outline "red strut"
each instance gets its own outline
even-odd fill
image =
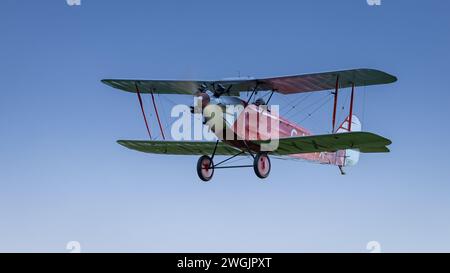
[[[336,132],[335,131],[335,123],[336,117],[337,103],[338,99],[339,83],[339,75],[337,75],[335,90],[334,96],[335,94],[334,101],[333,115],[332,120],[332,133]]]
[[[150,130],[146,117],[144,109],[143,103],[140,92],[139,88],[137,84],[137,83],[135,84],[136,90],[136,91],[138,98],[141,109],[143,116],[144,120],[150,140],[152,139],[151,133]]]
[[[352,122],[353,110],[354,94],[355,89],[355,85],[356,84],[352,83],[352,87],[350,103],[350,109],[349,118],[348,131],[351,131]]]
[[[159,126],[161,134],[164,140],[165,140],[165,137],[162,125],[161,124],[160,118],[158,112],[155,102],[153,91],[151,91],[151,95],[154,108],[157,118],[157,119]]]

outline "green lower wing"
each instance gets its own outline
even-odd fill
[[[146,141],[124,140],[119,140],[118,143],[123,146],[130,149],[142,152],[157,154],[180,155],[207,155],[213,153],[216,142],[190,141]],[[216,155],[235,155],[241,151],[222,142],[219,142],[217,146]]]
[[[293,137],[281,139],[280,138],[278,148],[271,154],[280,155],[285,155],[306,153],[325,152],[335,152],[339,150],[352,149],[357,149],[364,153],[376,153],[389,152],[389,148],[385,147],[393,143],[388,139],[372,133],[362,132],[351,132],[349,133],[344,133],[324,135],[319,135],[299,137]]]
[[[391,144],[390,140],[372,133],[362,132],[352,132],[346,133],[285,138],[279,140],[279,144],[277,149],[270,153],[276,155],[286,155],[306,153],[327,152],[335,152],[339,150],[352,149],[356,149],[363,153],[382,153],[389,152],[387,146]],[[142,152],[157,154],[182,155],[207,155],[213,153],[216,142],[192,141],[147,141],[125,140],[119,140],[118,143],[123,146],[130,149]],[[234,155],[240,152],[240,150],[220,141],[216,150],[216,155]],[[262,144],[262,141],[257,141],[256,144]]]

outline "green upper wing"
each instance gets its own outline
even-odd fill
[[[254,89],[255,83],[251,80],[216,81],[191,81],[169,80],[133,80],[111,79],[104,79],[102,82],[114,88],[129,92],[136,93],[136,86],[138,86],[140,93],[150,93],[152,92],[156,94],[177,94],[192,95],[198,92],[199,87],[203,84],[207,85],[209,89],[214,89],[213,86],[220,83],[226,86],[232,85],[230,92],[223,95],[239,95],[239,91],[246,91]]]
[[[329,72],[308,74],[292,76],[280,77],[264,79],[260,80],[262,88],[266,90],[275,90],[280,93],[287,94],[320,91],[335,89],[337,77],[339,76],[339,87],[344,88],[351,87],[354,83],[356,87],[363,86],[367,86],[384,84],[388,84],[397,81],[397,78],[385,72],[373,69],[355,69],[351,70],[346,70]]]
[[[350,133],[345,133],[322,135],[284,138],[279,140],[279,144],[277,149],[270,153],[277,155],[285,155],[305,153],[326,152],[335,152],[339,150],[352,149],[357,149],[361,152],[368,153],[389,152],[389,148],[385,147],[393,143],[388,139],[372,133],[362,132],[348,132]],[[256,142],[260,144],[264,142]]]
[[[119,140],[118,143],[130,149],[142,152],[157,154],[184,155],[205,155],[213,153],[216,142],[190,141],[146,141],[124,140]],[[216,153],[218,155],[235,155],[241,151],[222,142],[219,142],[217,146]]]
[[[339,76],[340,88],[351,87],[354,82],[355,86],[366,86],[393,83],[398,80],[396,77],[382,71],[371,69],[354,69],[347,70],[319,73],[290,76],[270,78],[252,79],[254,78],[211,81],[151,80],[104,79],[102,82],[114,88],[129,92],[136,92],[136,85],[138,86],[141,93],[179,94],[186,94],[191,95],[197,92],[200,85],[203,84],[207,85],[209,89],[214,89],[214,85],[221,84],[228,88],[230,87],[228,95],[239,95],[240,92],[252,91],[256,86],[258,90],[272,90],[284,94],[288,94],[319,91],[334,89],[335,87],[337,76]]]

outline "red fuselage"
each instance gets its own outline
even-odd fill
[[[313,134],[310,131],[278,115],[274,115],[267,107],[262,107],[252,104],[245,106],[245,110],[238,114],[233,118],[223,118],[224,122],[224,131],[215,131],[216,135],[223,141],[233,146],[243,150],[247,149],[247,145],[251,150],[258,151],[259,146],[252,144],[252,141],[259,140],[281,139],[285,138],[301,136],[309,136]],[[336,152],[307,153],[287,155],[287,157],[315,162],[323,164],[344,165],[345,155],[345,151],[338,151]],[[250,117],[257,117],[256,121]],[[266,119],[263,123],[259,121]],[[273,124],[278,125],[272,128]],[[245,144],[241,141],[245,139]],[[228,137],[233,134],[233,137]]]

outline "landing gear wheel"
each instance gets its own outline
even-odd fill
[[[205,155],[200,157],[197,163],[197,173],[200,179],[206,182],[207,182],[213,177],[214,171],[214,165],[212,160],[210,156]]]
[[[270,173],[271,167],[270,159],[266,153],[259,153],[255,156],[254,160],[254,164],[253,165],[255,173],[259,178],[264,179],[268,177]]]

